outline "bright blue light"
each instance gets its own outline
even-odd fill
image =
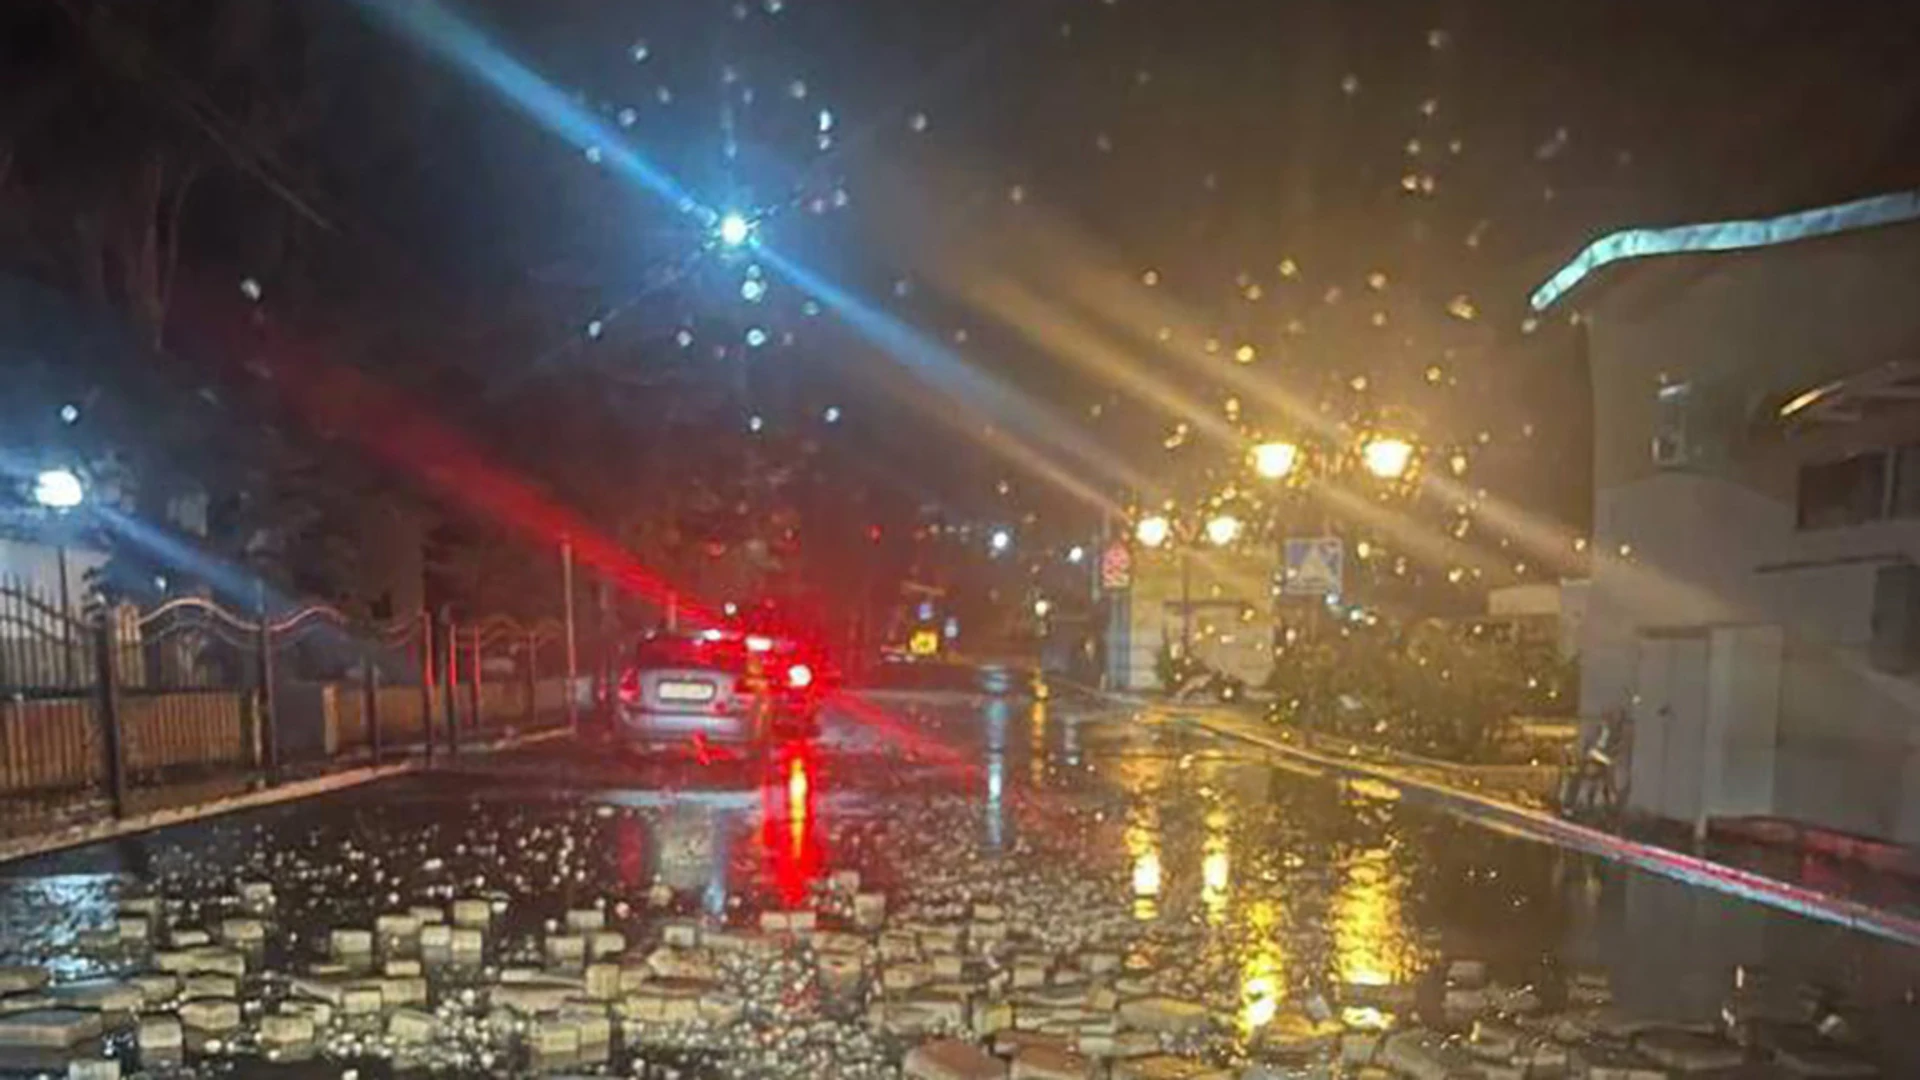
[[[85,488],[78,475],[69,469],[59,468],[39,472],[32,492],[34,500],[41,505],[56,510],[68,510],[78,507],[85,499]]]
[[[734,248],[742,246],[752,237],[753,223],[744,216],[736,212],[729,212],[721,217],[716,229],[716,234],[723,245]]]
[[[428,51],[452,63],[474,79],[498,91],[530,118],[582,151],[598,146],[604,162],[614,171],[636,181],[682,211],[695,212],[701,205],[675,179],[629,148],[617,128],[608,125],[531,69],[488,41],[475,27],[435,0],[360,0],[360,5]],[[636,46],[635,59],[644,58],[644,46]]]

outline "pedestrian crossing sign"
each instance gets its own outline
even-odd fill
[[[1343,542],[1337,537],[1288,537],[1284,543],[1284,561],[1282,591],[1288,595],[1319,596],[1337,595],[1342,592],[1344,553]]]

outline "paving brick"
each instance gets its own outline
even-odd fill
[[[956,1040],[941,1040],[920,1045],[907,1053],[903,1064],[902,1075],[910,1080],[1004,1080],[1008,1075],[1007,1065],[973,1043]]]
[[[241,1024],[241,1013],[239,1003],[233,999],[215,998],[203,998],[186,1001],[179,1007],[178,1014],[185,1027],[198,1031],[212,1033],[222,1033],[238,1029]]]
[[[27,1011],[0,1016],[0,1048],[39,1049],[62,1049],[100,1035],[103,1030],[103,1019],[96,1011],[52,1008]]]

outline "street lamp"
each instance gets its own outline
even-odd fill
[[[1294,443],[1282,441],[1261,443],[1253,448],[1252,459],[1255,472],[1260,478],[1272,480],[1284,479],[1292,473],[1299,459],[1299,447]]]
[[[731,248],[741,247],[752,237],[753,223],[743,215],[737,212],[728,212],[721,217],[716,228],[717,237],[724,246]]]
[[[1386,480],[1396,480],[1404,477],[1411,465],[1415,449],[1412,443],[1404,439],[1393,437],[1376,437],[1369,440],[1362,448],[1362,460],[1368,471],[1378,478]]]
[[[60,516],[79,507],[86,499],[85,486],[77,474],[66,467],[42,470],[36,475],[32,496],[35,502]],[[63,642],[62,661],[68,686],[78,685],[73,636],[73,608],[66,529],[56,526],[56,554],[61,616],[60,622]]]
[[[1207,521],[1205,528],[1207,538],[1214,546],[1223,547],[1231,544],[1241,533],[1241,522],[1235,517],[1229,514],[1220,514]]]
[[[1171,537],[1172,531],[1171,521],[1163,515],[1153,515],[1142,519],[1136,525],[1135,536],[1139,543],[1148,548],[1159,548],[1165,545]]]
[[[79,477],[71,469],[58,468],[41,471],[37,476],[32,494],[35,502],[44,507],[58,511],[71,510],[81,505],[85,498],[85,488]]]

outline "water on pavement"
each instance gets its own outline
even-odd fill
[[[1504,835],[1399,800],[1394,790],[1303,775],[1181,725],[1086,701],[945,698],[937,705],[889,698],[836,709],[815,741],[785,745],[765,760],[629,759],[598,741],[567,742],[279,808],[87,848],[0,869],[0,963],[42,963],[68,978],[115,970],[75,947],[82,930],[111,922],[120,896],[156,891],[216,906],[243,879],[272,881],[286,935],[270,942],[269,967],[320,956],[329,926],[360,925],[403,905],[492,892],[511,897],[505,936],[535,933],[569,909],[606,902],[610,922],[644,938],[653,886],[673,889],[672,912],[746,923],[763,909],[798,906],[834,871],[855,870],[897,908],[1008,897],[1039,935],[1090,923],[1134,924],[1143,950],[1160,950],[1236,1036],[1251,1041],[1278,1015],[1318,996],[1345,1006],[1349,1024],[1369,1022],[1366,986],[1413,986],[1448,959],[1484,959],[1498,982],[1547,987],[1553,970],[1606,970],[1623,1009],[1676,1021],[1712,1021],[1740,969],[1794,985],[1818,985],[1854,1008],[1891,1076],[1919,1069],[1914,952],[1742,901]]]

